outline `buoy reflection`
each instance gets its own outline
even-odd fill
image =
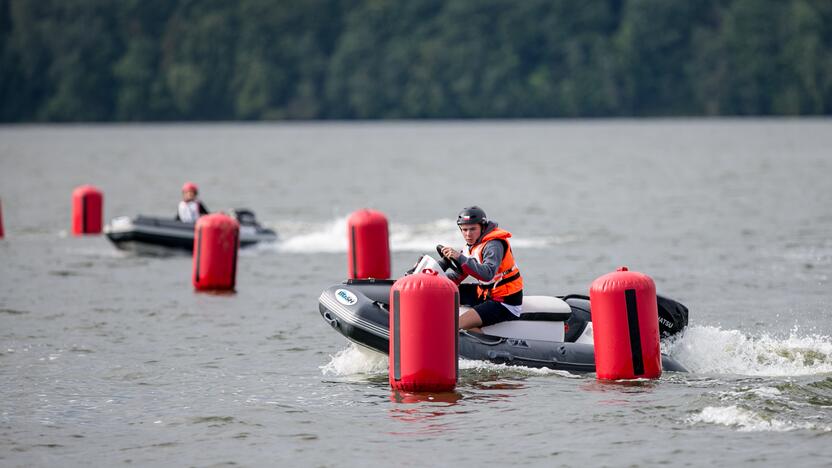
[[[389,412],[390,416],[395,420],[406,424],[402,431],[392,431],[391,435],[408,436],[414,436],[437,435],[450,431],[453,425],[450,421],[441,419],[442,417],[466,412],[457,407],[464,398],[462,394],[456,391],[448,392],[409,392],[393,390],[390,394],[390,400],[398,405],[393,406]],[[407,405],[409,406],[401,406],[397,404]]]

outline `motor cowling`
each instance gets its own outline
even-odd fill
[[[348,219],[347,225],[348,237],[348,277],[354,279],[365,279],[370,278],[385,279],[390,277],[391,267],[389,247],[388,221],[383,213],[374,210],[364,209],[354,212]]]
[[[595,354],[596,373],[598,380],[610,380],[660,377],[662,373],[656,292],[653,280],[645,274],[630,271],[624,266],[616,271],[597,278],[590,287],[590,302],[592,314]]]
[[[92,185],[84,185],[76,188],[72,194],[72,234],[77,236],[87,234],[96,234],[101,233],[103,224],[103,195],[101,191]]]
[[[234,219],[224,214],[217,213],[203,216],[198,219],[195,225],[195,231],[193,255],[193,273],[192,278],[194,288],[198,290],[233,290],[235,286],[236,274],[237,254],[239,246],[239,223]]]
[[[392,388],[398,390],[422,392],[429,391],[449,391],[455,388],[458,372],[458,328],[459,294],[457,286],[447,278],[430,269],[401,278],[395,282],[390,291],[389,381]]]

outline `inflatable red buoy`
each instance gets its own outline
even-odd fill
[[[239,224],[235,219],[220,213],[204,215],[198,219],[195,226],[195,232],[193,256],[193,285],[198,290],[233,290],[235,286],[237,255],[239,244]]]
[[[390,293],[389,381],[392,389],[415,392],[433,391],[442,392],[453,390],[456,384],[458,372],[458,327],[459,293],[455,284],[444,276],[440,276],[435,272],[424,272],[403,277],[394,283]]]
[[[72,194],[72,235],[97,234],[102,232],[103,218],[103,197],[102,192],[92,185],[84,185],[76,188]]]
[[[365,209],[354,212],[348,219],[348,277],[353,279],[362,278],[370,278],[385,279],[390,277],[390,262],[388,224],[387,220],[383,213],[373,210]]]
[[[641,273],[628,271],[627,267],[621,267],[617,271],[597,278],[590,287],[590,302],[592,317],[597,380],[610,380],[644,378],[657,378],[662,376],[657,304],[654,282],[650,277]]]

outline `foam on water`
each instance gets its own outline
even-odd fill
[[[340,377],[354,375],[379,375],[387,373],[388,365],[388,356],[370,349],[351,343],[348,347],[333,355],[328,363],[319,367],[322,371],[323,375],[328,375]]]
[[[535,376],[557,375],[570,378],[581,378],[580,375],[573,374],[567,371],[559,370],[555,370],[547,368],[534,368],[518,366],[511,366],[503,364],[497,364],[486,361],[474,360],[460,359],[459,364],[459,369],[467,371],[480,372],[486,371],[489,372],[495,372],[501,375],[506,374],[514,375]]]
[[[766,431],[781,432],[797,430],[818,430],[827,432],[832,431],[832,426],[800,422],[793,422],[764,417],[751,410],[733,405],[726,407],[706,407],[700,412],[689,417],[686,421],[691,424],[701,423],[722,425],[735,428],[743,432],[759,432]]]
[[[335,354],[327,364],[320,366],[323,375],[342,377],[356,375],[363,375],[374,376],[388,374],[388,356],[384,354],[351,343],[348,347]],[[534,376],[557,375],[573,378],[580,378],[580,376],[564,371],[541,368],[533,368],[496,364],[485,361],[459,359],[459,371],[474,372],[493,372],[502,375],[513,375]]]
[[[676,339],[664,342],[662,351],[674,357],[693,373],[779,377],[818,375],[832,372],[832,339],[822,335],[809,335],[801,336],[794,329],[787,338],[779,338],[766,334],[753,337],[736,330],[725,330],[710,326],[692,326]],[[357,374],[377,375],[387,373],[388,356],[350,343],[347,348],[332,356],[330,362],[320,367],[325,375],[343,376]],[[491,371],[499,373],[521,373],[525,375],[555,375],[574,376],[567,372],[548,369],[525,368],[479,361],[460,359],[459,370],[472,371]]]
[[[279,234],[280,241],[267,248],[281,252],[302,253],[338,253],[347,251],[347,217],[340,217],[333,220],[321,223],[293,222],[278,223],[275,227]],[[462,243],[456,223],[450,219],[441,219],[430,222],[417,224],[390,223],[389,230],[391,251],[410,252],[433,252],[437,244],[456,246]],[[512,246],[519,248],[535,248],[561,244],[574,241],[575,237],[563,236],[561,237],[521,237],[512,239]]]
[[[669,354],[695,373],[732,374],[737,375],[783,377],[822,374],[832,372],[832,338],[821,335],[799,335],[797,330],[792,330],[787,338],[780,338],[766,334],[751,336],[737,330],[724,330],[718,327],[708,326],[692,326],[676,339],[663,344],[663,351]]]

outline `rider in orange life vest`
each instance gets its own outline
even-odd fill
[[[202,202],[197,199],[198,189],[197,185],[191,182],[186,182],[182,188],[183,200],[179,202],[177,213],[176,220],[184,222],[196,222],[201,215],[208,214],[208,211],[202,203]]]
[[[443,248],[442,255],[457,260],[462,269],[462,273],[453,272],[449,273],[449,278],[459,285],[460,303],[474,307],[460,316],[459,327],[466,330],[478,328],[509,320],[517,320],[522,310],[523,280],[515,263],[511,247],[508,240],[512,234],[498,227],[497,223],[488,220],[484,211],[477,206],[463,208],[458,217],[457,223],[467,246],[467,255],[448,247]],[[475,284],[460,284],[468,275],[479,281]]]

